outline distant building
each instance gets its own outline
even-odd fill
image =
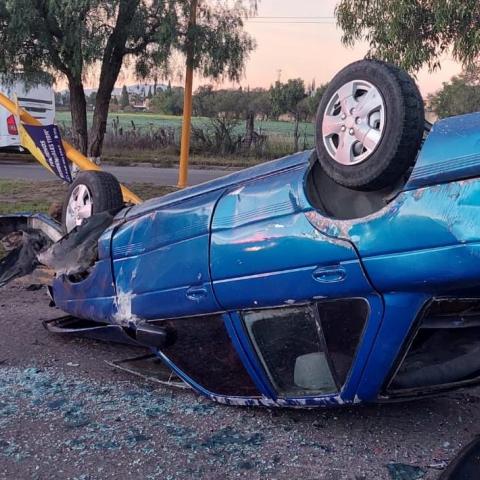
[[[131,98],[141,98],[143,102],[143,100],[148,96],[149,88],[153,93],[155,85],[151,83],[147,83],[143,84],[136,84],[127,86],[127,90]],[[120,99],[122,87],[115,88],[112,92],[112,98],[115,97],[118,99]],[[156,84],[156,91],[163,91],[167,89],[167,86],[162,84]],[[85,95],[88,97],[93,93],[97,91],[97,89],[85,89]],[[62,90],[64,91],[57,92],[60,96],[68,94],[69,90]]]
[[[146,104],[144,103],[142,104],[137,104],[131,105],[131,108],[135,111],[144,112],[148,111],[148,108]]]

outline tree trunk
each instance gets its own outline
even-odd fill
[[[125,0],[120,3],[118,17],[114,28],[107,42],[102,60],[102,64],[98,90],[96,98],[95,107],[91,132],[91,141],[89,151],[89,155],[98,162],[101,156],[107,125],[110,101],[113,90],[122,66],[123,60],[126,53],[125,48],[128,36],[129,26],[133,19],[140,0]]]
[[[82,82],[78,79],[70,78],[68,80],[69,85],[72,126],[72,140],[74,145],[79,151],[85,155],[87,154],[88,140],[87,113],[87,104]]]
[[[89,153],[90,157],[94,159],[98,162],[101,156],[105,134],[106,132],[110,101],[112,92],[121,67],[121,61],[120,66],[114,71],[108,71],[104,73],[103,68],[102,71],[99,88],[96,99],[92,127],[90,135],[91,140],[90,144]]]
[[[296,113],[295,116],[294,135],[294,148],[295,152],[298,152],[299,150],[299,123],[300,117],[298,113]]]
[[[250,149],[253,142],[255,131],[255,113],[251,111],[247,113],[246,122],[246,130],[245,145],[246,149]]]

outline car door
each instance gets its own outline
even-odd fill
[[[230,188],[219,201],[214,214],[212,226],[210,261],[213,289],[220,306],[227,311],[232,311],[233,326],[256,371],[262,371],[266,393],[284,402],[293,404],[309,402],[320,404],[328,400],[315,398],[328,393],[332,397],[342,392],[342,400],[353,400],[361,373],[381,321],[383,311],[381,299],[366,277],[356,251],[349,241],[331,238],[310,222],[307,216],[312,210],[302,193],[306,165],[301,165]],[[332,373],[335,369],[332,349],[349,351],[348,368],[335,378]],[[320,378],[315,382],[293,379],[315,370]],[[341,345],[341,339],[353,333],[354,345]]]
[[[112,245],[113,268],[117,293],[117,307],[116,320],[123,322],[138,319],[148,320],[217,312],[219,308],[212,291],[209,269],[209,230],[214,207],[222,191],[207,192],[203,194],[170,202],[162,199],[155,204],[148,203],[132,211],[126,218],[124,223],[113,236]]]
[[[332,239],[313,226],[305,216],[311,209],[298,194],[302,187],[305,166],[300,166],[236,186],[225,193],[219,201],[213,219],[211,245],[211,270],[214,292],[220,304],[225,310],[233,310],[288,305],[320,298],[333,298],[361,296],[373,290],[365,275],[354,247],[349,241]]]

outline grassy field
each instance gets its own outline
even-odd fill
[[[111,113],[109,117],[108,128],[112,129],[112,120],[118,118],[119,122],[119,126],[126,130],[132,129],[132,121],[137,129],[147,130],[151,128],[159,128],[172,127],[177,128],[181,127],[182,117],[147,113]],[[293,123],[280,121],[256,121],[256,130],[260,133],[268,135],[273,135],[289,137],[293,137]],[[301,137],[306,136],[313,146],[314,136],[314,126],[310,123],[300,123],[300,129]],[[59,111],[56,114],[57,124],[68,126],[71,124],[70,112]],[[201,117],[194,117],[192,121],[193,125],[199,127],[208,125],[210,119]],[[239,122],[239,132],[244,131],[244,122]],[[88,118],[90,123],[93,115],[90,111]]]
[[[47,181],[37,182],[4,180],[0,179],[0,214],[5,214],[23,212],[47,212],[53,203],[62,204],[66,194],[67,186],[58,181]],[[155,197],[164,195],[175,190],[175,187],[163,187],[150,184],[134,183],[127,186],[145,200]]]
[[[64,200],[68,187],[59,181],[50,181],[36,182],[4,180],[0,179],[0,215],[15,213],[29,212],[34,213],[46,213],[52,210],[59,210]],[[141,183],[133,183],[127,185],[144,200],[155,197],[162,196],[177,189],[174,187],[167,187]],[[5,252],[0,241],[0,260],[5,256]]]
[[[110,113],[107,129],[107,136],[104,146],[102,156],[103,161],[123,166],[146,163],[161,167],[174,167],[178,166],[179,150],[179,132],[182,122],[182,117],[147,113]],[[257,121],[255,126],[257,133],[266,136],[266,141],[260,148],[247,152],[230,153],[223,156],[214,151],[203,150],[200,143],[200,150],[192,142],[192,151],[190,163],[194,168],[216,168],[220,167],[245,168],[259,163],[288,155],[294,152],[293,123],[281,121]],[[313,148],[315,142],[314,135],[314,126],[309,123],[301,123],[300,128],[299,150]],[[161,128],[175,128],[174,143],[166,146],[156,146],[151,142]],[[203,128],[212,138],[216,138],[212,128],[210,119],[202,117],[195,117],[192,124],[199,128]],[[59,125],[68,129],[71,124],[70,112],[58,111],[56,117]],[[245,132],[245,122],[239,121],[235,131],[238,136],[243,136]],[[117,135],[120,129],[129,135]],[[91,123],[92,117],[91,111],[87,116]],[[112,125],[116,122],[116,130]],[[136,134],[132,135],[134,127]]]
[[[179,162],[179,152],[174,152],[149,150],[131,149],[125,152],[125,149],[115,148],[109,146],[103,148],[102,162],[109,163],[120,166],[128,166],[137,164],[150,164],[155,167],[170,168],[178,168]],[[199,169],[217,169],[221,168],[230,169],[241,169],[250,167],[269,160],[270,159],[260,159],[252,157],[242,157],[230,156],[224,157],[199,155],[191,154],[189,164],[192,168]]]

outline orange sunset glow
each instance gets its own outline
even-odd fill
[[[279,78],[283,81],[293,78],[301,78],[310,83],[314,78],[317,86],[328,81],[342,68],[348,64],[363,57],[367,51],[366,44],[357,44],[353,47],[345,47],[341,41],[341,30],[335,25],[334,12],[337,0],[314,1],[310,0],[260,0],[257,17],[245,21],[246,30],[256,39],[257,48],[251,55],[246,67],[245,73],[240,83],[244,87],[263,87],[267,88]],[[441,69],[432,73],[425,68],[417,74],[417,81],[424,96],[437,90],[454,75],[459,74],[462,68],[447,55],[442,59]],[[136,83],[136,79],[127,64],[120,75],[116,87]],[[98,80],[94,72],[86,80],[85,85],[90,88],[96,88]],[[212,82],[197,76],[193,87]],[[235,88],[239,85],[226,82],[217,84],[218,87]],[[176,74],[171,80],[173,85],[182,85],[182,79]],[[57,84],[58,89],[66,88],[66,83],[60,80]]]
[[[357,44],[351,49],[341,44],[341,30],[335,25],[334,11],[337,0],[314,1],[310,0],[262,0],[259,7],[258,18],[247,21],[247,29],[257,41],[257,47],[247,66],[244,85],[268,87],[277,78],[280,70],[282,80],[299,77],[309,82],[315,77],[317,84],[328,82],[336,72],[349,63],[363,57],[367,50],[366,45]],[[424,96],[438,89],[446,81],[460,72],[461,67],[446,56],[441,69],[432,73],[425,69],[418,74],[417,80]],[[269,17],[289,17],[285,19]],[[290,17],[307,17],[306,19]]]

